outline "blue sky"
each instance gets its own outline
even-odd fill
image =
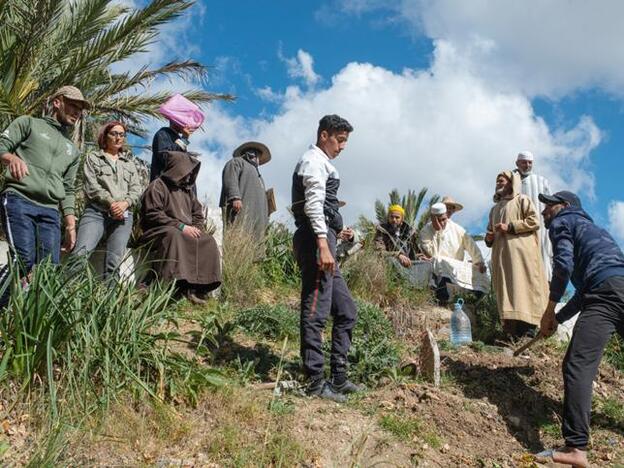
[[[624,138],[621,134],[624,54],[615,48],[624,34],[618,24],[624,6],[615,1],[602,1],[598,7],[579,0],[513,2],[478,0],[471,2],[415,0],[223,1],[201,0],[186,16],[164,31],[161,40],[147,56],[152,63],[189,56],[213,67],[209,80],[203,86],[212,91],[233,93],[238,100],[208,106],[204,131],[191,141],[204,155],[200,190],[212,201],[219,194],[220,170],[236,145],[247,139],[259,139],[270,145],[274,160],[264,168],[266,182],[277,189],[280,221],[287,217],[283,209],[288,203],[290,175],[298,157],[313,140],[316,123],[324,113],[339,113],[351,120],[356,129],[346,150],[336,163],[341,174],[348,221],[354,221],[358,213],[372,215],[372,203],[395,186],[402,191],[428,186],[432,193],[450,194],[467,205],[458,220],[474,232],[482,232],[491,202],[494,175],[500,170],[511,168],[518,151],[528,149],[536,154],[536,171],[547,176],[556,189],[576,189],[590,214],[624,240],[624,205],[619,180],[624,164],[619,154]],[[192,84],[176,82],[167,85],[184,89]]]

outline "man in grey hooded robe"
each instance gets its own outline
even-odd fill
[[[271,158],[271,154],[267,146],[261,143],[252,141],[244,143],[233,152],[233,158],[225,165],[222,175],[222,188],[219,206],[224,209],[226,226],[231,226],[235,224],[242,226],[255,240],[263,241],[269,222],[269,210],[265,185],[258,167],[267,163]]]

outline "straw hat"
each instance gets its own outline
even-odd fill
[[[463,205],[459,203],[454,200],[449,196],[445,196],[442,200],[441,202],[447,206],[449,208],[454,208],[454,211],[457,212],[463,209]]]
[[[260,150],[260,154],[258,164],[261,165],[265,164],[271,160],[271,155],[270,151],[268,147],[262,143],[253,141],[249,141],[242,144],[237,148],[233,151],[233,157],[241,157],[247,150],[252,149]]]

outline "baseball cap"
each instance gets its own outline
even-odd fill
[[[83,103],[84,109],[90,109],[91,105],[84,97],[81,91],[77,88],[73,86],[67,85],[60,88],[52,95],[50,99],[53,99],[61,96],[65,97],[70,100]]]
[[[551,195],[543,194],[539,194],[539,200],[546,205],[550,205],[562,203],[567,203],[571,206],[581,208],[581,203],[577,195],[572,192],[568,191],[560,191]]]

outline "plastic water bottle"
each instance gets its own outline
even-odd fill
[[[464,302],[460,297],[454,305],[454,310],[451,316],[451,343],[455,346],[459,346],[470,343],[472,342],[471,325],[470,319],[463,310],[462,306]]]

